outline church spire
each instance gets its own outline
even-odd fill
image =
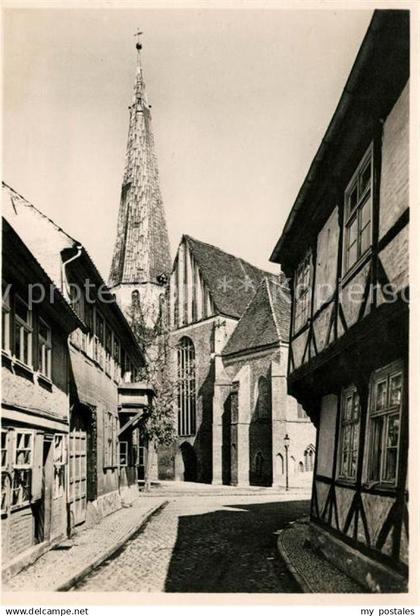
[[[140,37],[144,32],[137,31],[135,35],[137,38],[136,46],[137,52],[137,60],[136,75],[133,98],[133,104],[140,104],[143,102],[147,107],[147,99],[145,85],[143,76],[143,72],[141,59],[142,45]]]
[[[116,288],[122,286],[154,285],[162,274],[169,274],[171,267],[169,241],[163,204],[160,189],[158,172],[151,121],[150,105],[148,104],[141,60],[142,45],[140,41],[140,31],[136,34],[137,64],[133,100],[129,110],[129,125],[126,158],[119,211],[117,233],[108,285]]]

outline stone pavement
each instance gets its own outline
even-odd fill
[[[229,489],[220,497],[215,488],[199,498],[184,486],[185,492],[183,496],[172,498],[167,506],[150,520],[142,532],[129,541],[116,557],[110,559],[75,586],[73,590],[95,592],[114,591],[133,592],[236,593],[281,593],[300,592],[298,585],[277,552],[277,531],[291,521],[308,513],[309,503],[306,495],[274,494],[267,489],[252,495],[239,496],[234,494],[234,488]]]
[[[279,532],[278,545],[280,556],[287,565],[303,592],[312,593],[366,593],[367,591],[356,582],[337,569],[328,561],[316,553],[308,543],[308,520],[302,519],[290,524]]]
[[[165,499],[158,496],[147,498],[140,497],[133,502],[132,507],[125,507],[103,519],[101,523],[92,528],[83,529],[69,541],[73,546],[69,549],[53,549],[47,552],[32,565],[3,584],[3,591],[44,591],[65,590],[71,585],[72,581],[85,571],[95,566],[126,542],[129,537],[136,533],[150,517],[155,512],[165,504]]]
[[[259,486],[248,486],[214,485],[194,482],[178,481],[159,481],[157,485],[154,485],[149,493],[144,494],[145,497],[158,495],[164,497],[177,497],[193,495],[198,496],[252,496],[265,495],[270,496],[277,495],[290,500],[295,496],[310,498],[312,485],[311,481],[301,482],[291,486],[287,493],[284,486],[267,487]]]

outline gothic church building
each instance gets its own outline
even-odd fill
[[[290,307],[289,292],[281,277],[264,271],[213,246],[183,235],[172,266],[164,209],[160,189],[149,105],[147,99],[141,63],[141,44],[137,43],[137,72],[130,114],[128,140],[116,238],[109,283],[128,318],[132,317],[134,305],[139,306],[145,324],[152,329],[163,318],[169,328],[169,368],[171,376],[178,384],[175,403],[176,438],[172,446],[160,449],[153,467],[154,478],[240,485],[283,485],[287,471],[292,483],[310,482],[315,456],[315,429],[301,406],[286,393]]]

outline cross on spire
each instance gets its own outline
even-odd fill
[[[134,36],[137,37],[136,46],[136,48],[139,52],[142,48],[142,46],[140,37],[142,36],[143,32],[138,29]]]

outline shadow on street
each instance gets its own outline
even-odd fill
[[[222,510],[196,515],[180,516],[179,520],[176,544],[171,557],[165,584],[165,592],[220,593],[229,593],[236,592],[247,593],[300,592],[299,588],[279,556],[276,547],[277,537],[274,533],[289,522],[309,513],[309,501],[282,501],[257,504],[246,504],[225,505]]]

